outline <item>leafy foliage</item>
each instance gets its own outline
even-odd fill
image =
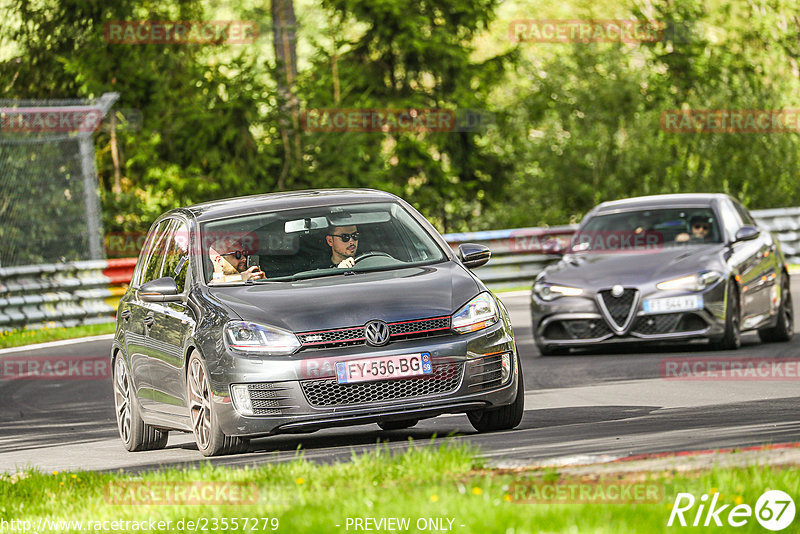
[[[297,1],[298,73],[290,98],[302,110],[329,108],[480,110],[494,115],[494,125],[468,131],[332,132],[293,130],[289,143],[283,134],[295,109],[280,92],[271,39],[269,7],[246,0],[237,0],[223,9],[202,0],[125,0],[109,3],[74,0],[8,0],[0,32],[0,98],[92,98],[111,90],[122,94],[116,108],[138,110],[143,118],[140,128],[119,128],[113,141],[107,128],[95,135],[106,231],[143,231],[162,210],[199,201],[288,188],[371,187],[389,190],[411,201],[443,231],[566,223],[579,217],[598,202],[631,195],[696,191],[726,191],[754,208],[800,204],[800,189],[794,176],[800,157],[800,138],[795,134],[683,134],[666,132],[659,126],[663,111],[681,109],[777,109],[798,107],[798,6],[785,0],[655,0],[649,3],[543,2],[533,14],[526,3],[491,0],[320,0],[319,4]],[[546,18],[581,19],[636,18],[662,21],[665,37],[657,43],[512,44],[507,40],[509,19],[497,17],[499,12]],[[104,40],[104,24],[119,20],[206,20],[222,18],[252,19],[259,23],[259,38],[251,45],[118,45]],[[120,157],[115,170],[112,142]]]

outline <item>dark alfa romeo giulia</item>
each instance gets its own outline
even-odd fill
[[[540,351],[546,355],[566,352],[570,348],[609,343],[672,341],[707,339],[718,349],[739,348],[741,331],[756,330],[763,341],[789,341],[793,332],[793,317],[788,270],[777,240],[767,231],[759,228],[747,210],[735,199],[723,194],[683,194],[633,198],[600,204],[585,216],[568,247],[556,251],[564,257],[541,272],[532,288],[531,305],[534,336]]]
[[[487,263],[491,252],[481,245],[462,245],[455,254],[427,220],[403,200],[387,193],[369,190],[336,190],[272,194],[207,203],[165,213],[151,228],[129,287],[119,306],[112,353],[115,403],[120,435],[128,451],[164,448],[170,430],[193,432],[200,452],[211,455],[243,451],[251,438],[278,433],[308,432],[331,426],[376,423],[386,430],[409,428],[422,419],[448,413],[466,413],[477,431],[509,429],[519,425],[523,413],[524,389],[511,323],[505,308],[468,269]]]

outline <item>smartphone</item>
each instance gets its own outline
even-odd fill
[[[261,256],[252,254],[247,257],[247,267],[248,269],[253,266],[259,266],[260,268],[260,257]]]

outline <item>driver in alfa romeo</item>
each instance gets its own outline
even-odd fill
[[[331,247],[332,255],[331,255],[329,268],[352,268],[355,263],[355,257],[358,247],[359,233],[356,225],[342,226],[333,227],[332,231],[326,237],[327,244]]]

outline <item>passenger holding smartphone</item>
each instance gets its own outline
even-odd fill
[[[244,281],[252,279],[264,279],[266,276],[259,266],[255,265],[248,268],[247,263],[248,251],[244,250],[240,242],[235,242],[226,245],[225,243],[217,243],[213,246],[209,247],[209,254],[214,266],[214,273],[209,284],[226,283]]]

